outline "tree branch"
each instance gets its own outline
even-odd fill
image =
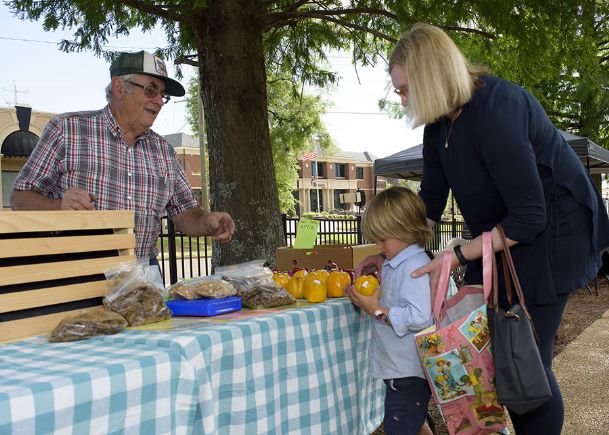
[[[293,10],[282,12],[264,14],[260,19],[263,31],[278,27],[292,24],[300,19],[319,19],[336,23],[352,29],[364,31],[391,42],[396,42],[396,39],[370,28],[337,18],[335,17],[351,14],[367,14],[383,16],[396,21],[398,20],[397,15],[384,9],[372,8],[351,8],[347,9],[312,10],[302,11]],[[438,26],[447,31],[451,31],[476,34],[484,37],[488,39],[496,39],[496,35],[485,31],[473,28],[457,26]],[[307,2],[305,1],[300,1],[291,6],[298,7]]]
[[[292,11],[272,13],[265,14],[260,17],[260,20],[263,31],[266,31],[271,28],[284,26],[292,23],[300,19],[314,18],[336,22],[337,18],[332,17],[353,14],[368,14],[384,16],[397,21],[397,15],[383,9],[371,8],[350,8],[348,9],[311,10],[301,11]]]
[[[496,35],[493,34],[488,32],[477,29],[465,27],[455,26],[438,26],[447,31],[452,31],[477,34],[485,37],[489,39],[496,39]]]
[[[388,41],[393,43],[397,42],[397,39],[371,28],[335,18],[327,16],[321,19],[327,21],[333,22],[342,26],[350,29],[363,31],[373,35],[379,38],[384,39]]]
[[[120,0],[120,3],[133,8],[140,11],[165,18],[169,20],[181,22],[186,22],[191,15],[192,17],[192,12],[186,15],[169,10],[170,6],[166,5],[151,5],[150,3],[140,0]],[[171,7],[176,9],[180,8]]]
[[[181,64],[185,64],[197,67],[199,67],[199,60],[193,60],[199,56],[196,54],[191,54],[189,55],[183,55],[179,57],[178,57],[174,60],[174,64],[178,65]]]

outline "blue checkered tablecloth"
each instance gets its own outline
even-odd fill
[[[178,353],[162,349],[103,341],[98,338],[78,342],[50,344],[41,336],[32,339],[0,347],[0,434],[37,434],[143,434],[191,434],[198,407],[198,387],[193,366]]]
[[[230,322],[202,322],[171,330],[131,330],[114,336],[100,337],[104,341],[125,346],[138,346],[169,349],[180,354],[193,365],[199,385],[200,420],[195,423],[195,433],[218,434],[370,434],[381,424],[383,412],[384,383],[369,376],[367,355],[371,323],[370,317],[355,309],[347,298],[329,300],[324,303],[294,308]]]

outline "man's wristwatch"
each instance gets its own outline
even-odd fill
[[[460,265],[462,266],[466,266],[468,263],[468,261],[464,256],[461,250],[461,246],[459,245],[458,245],[454,247],[454,252],[457,258]]]
[[[379,309],[377,309],[374,313],[375,320],[382,321],[388,324],[389,322],[389,320],[388,315],[381,310]]]

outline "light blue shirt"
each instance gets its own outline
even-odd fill
[[[372,334],[372,340],[369,349],[370,367],[372,376],[382,379],[391,379],[414,376],[425,378],[416,347],[414,334],[430,326],[433,321],[431,306],[430,281],[428,273],[416,279],[409,276],[413,271],[429,263],[430,260],[423,248],[417,245],[410,245],[390,260],[386,260],[382,266],[381,281],[381,295],[378,306],[389,308],[388,316],[390,320],[390,324],[373,319]]]

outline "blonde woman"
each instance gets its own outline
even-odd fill
[[[609,220],[599,194],[575,153],[558,132],[537,100],[523,88],[504,80],[489,76],[484,68],[470,64],[447,34],[439,28],[425,24],[417,24],[398,41],[390,57],[389,70],[394,87],[415,126],[425,125],[423,154],[424,164],[420,195],[425,203],[428,218],[432,223],[439,220],[451,189],[474,239],[454,249],[453,267],[467,264],[466,284],[480,284],[481,233],[492,230],[495,249],[503,249],[495,225],[503,224],[528,307],[540,340],[540,350],[554,397],[538,408],[523,415],[510,413],[517,434],[560,434],[563,422],[563,404],[559,388],[551,369],[553,342],[570,292],[584,286],[595,277],[601,265],[601,252],[609,246]],[[418,276],[429,273],[434,290],[442,261],[437,259],[412,274]],[[376,262],[368,258],[357,269],[356,273]],[[499,282],[503,284],[501,269]]]

